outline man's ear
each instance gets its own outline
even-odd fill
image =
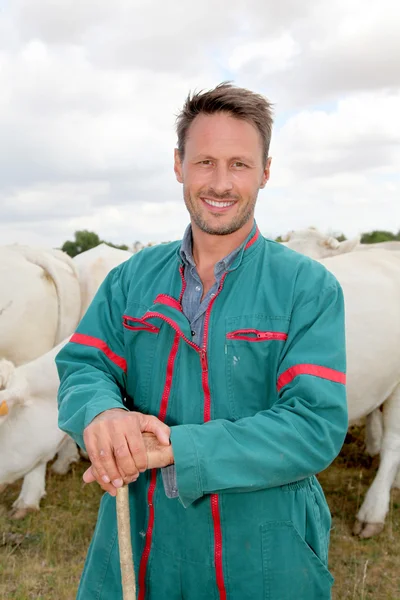
[[[267,160],[265,168],[263,172],[262,178],[260,186],[260,189],[264,188],[270,177],[270,170],[272,159],[270,156]]]
[[[179,152],[177,148],[175,148],[174,153],[174,170],[176,178],[179,183],[183,183],[182,166],[181,158]]]

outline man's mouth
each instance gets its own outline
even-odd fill
[[[210,206],[217,208],[226,208],[231,206],[236,203],[234,202],[236,201],[217,201],[206,198],[202,198],[203,201]]]

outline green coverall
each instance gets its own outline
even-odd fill
[[[327,467],[340,451],[346,431],[344,306],[341,288],[333,276],[320,264],[261,236],[255,227],[207,309],[202,347],[192,343],[190,325],[181,308],[184,277],[178,242],[145,249],[112,271],[102,285],[72,339],[56,357],[61,381],[59,393],[59,425],[84,448],[83,429],[103,410],[123,407],[157,416],[170,426],[179,498],[166,498],[160,470],[147,471],[129,486],[132,540],[140,599],[233,600],[329,600],[332,582],[327,563],[331,518],[327,504],[315,474]],[[78,600],[122,600],[117,533],[115,497],[103,495],[96,529],[90,546],[78,594]]]

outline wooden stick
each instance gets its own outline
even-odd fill
[[[123,594],[123,600],[136,600],[136,587],[135,574],[132,550],[130,523],[129,498],[128,485],[122,487],[117,489],[117,495],[116,500],[117,514],[118,536],[120,560],[121,574]]]

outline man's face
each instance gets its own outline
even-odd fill
[[[192,225],[207,233],[217,235],[225,235],[233,233],[244,227],[253,216],[259,189],[264,186],[269,178],[270,158],[264,166],[262,141],[258,130],[250,123],[233,117],[224,111],[213,115],[199,114],[189,128],[183,161],[181,161],[177,150],[175,150],[175,173],[178,181],[183,184],[184,200],[191,218]]]

